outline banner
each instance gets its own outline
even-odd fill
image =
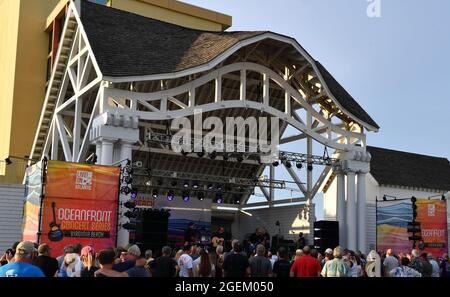
[[[399,252],[410,253],[412,248],[412,242],[408,240],[409,235],[407,231],[408,223],[412,221],[412,205],[410,201],[385,201],[377,203],[377,212],[376,225],[377,235],[376,242],[378,251],[385,251],[391,247],[397,255]]]
[[[39,230],[39,224],[40,202],[42,190],[42,161],[39,162],[26,168],[25,193],[25,200],[23,212],[22,236],[22,240],[26,241],[37,242],[37,234]]]
[[[420,244],[420,248],[424,250],[425,252],[430,253],[435,257],[441,257],[444,253],[448,253],[448,243],[447,220],[447,208],[446,201],[439,200],[417,199],[416,206],[417,204],[417,216],[416,221],[420,222],[421,234],[423,240]]]
[[[103,166],[55,161],[48,161],[45,189],[41,243],[48,243],[54,251],[55,255],[62,254],[64,245],[80,243],[84,246],[90,244],[97,250],[116,246],[118,195],[120,167]]]

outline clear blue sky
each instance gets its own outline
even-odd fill
[[[382,127],[378,133],[368,133],[368,144],[388,148],[450,158],[450,0],[381,0],[381,18],[369,18],[366,12],[369,3],[365,0],[279,0],[275,1],[255,0],[185,0],[189,3],[228,14],[233,17],[233,26],[228,30],[268,30],[294,37],[313,57],[321,62],[373,118]],[[318,210],[323,208],[321,198],[316,201]],[[323,217],[319,210],[318,218]]]

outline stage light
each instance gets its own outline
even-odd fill
[[[241,201],[240,195],[236,194],[234,196],[234,203],[236,204],[240,204],[240,199]]]
[[[172,180],[171,183],[171,184],[173,187],[177,186],[177,181],[176,180]]]
[[[276,167],[280,164],[278,163],[280,162],[276,161],[271,164],[275,167]]]
[[[287,161],[286,160],[285,165],[287,168],[291,168],[292,167],[292,163],[289,161]]]
[[[138,194],[136,190],[134,189],[130,191],[131,195],[132,200],[133,199],[137,198],[137,194]]]
[[[152,181],[151,180],[147,180],[149,181],[146,181],[145,185],[146,183],[146,186],[151,186],[152,185]]]
[[[124,216],[130,219],[132,218],[136,218],[137,217],[137,213],[132,211],[126,211],[124,214]]]
[[[297,169],[301,169],[303,166],[304,165],[300,162],[297,162],[296,165]]]
[[[222,185],[218,184],[217,186],[217,190],[221,191],[223,189]]]
[[[157,198],[158,196],[158,190],[157,189],[153,189],[152,194],[153,198]]]
[[[5,160],[6,164],[8,165],[12,164],[12,162],[10,158],[8,156]]]
[[[133,180],[131,176],[125,176],[123,179],[123,181],[127,184],[132,184],[132,180]]]
[[[209,158],[213,160],[215,159],[217,155],[215,151],[214,151],[209,154]]]
[[[167,199],[168,201],[172,201],[174,198],[174,191],[170,190],[169,190],[167,194]]]
[[[121,193],[122,193],[126,195],[130,194],[130,193],[132,190],[127,186],[123,186],[121,189]]]
[[[441,200],[443,201],[447,200],[446,199],[445,195],[442,195]]]
[[[201,158],[204,156],[205,152],[203,151],[199,152],[197,152],[197,156]]]
[[[308,171],[312,171],[313,170],[313,166],[312,163],[308,163],[307,169]]]
[[[208,184],[207,186],[208,190],[212,190],[213,189],[213,185],[212,184]]]
[[[414,203],[417,201],[416,197],[413,196],[411,199],[411,202]]]
[[[198,182],[193,182],[193,186],[191,186],[195,189],[197,189],[199,186]]]
[[[181,154],[184,156],[187,156],[189,153],[183,150],[181,150]]]
[[[184,191],[182,194],[182,198],[184,202],[188,202],[190,198],[189,193],[190,192]]]
[[[243,162],[243,156],[242,155],[238,155],[236,159],[238,162]]]
[[[183,185],[183,187],[188,188],[189,186],[189,182],[187,181],[185,181]]]
[[[219,192],[217,195],[216,193],[215,202],[215,203],[222,204],[223,202],[223,198],[221,194]]]
[[[205,200],[204,199],[204,193],[202,192],[198,192],[197,194],[197,198],[201,201]]]

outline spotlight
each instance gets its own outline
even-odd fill
[[[234,196],[234,203],[236,204],[240,204],[240,199],[241,201],[240,195],[236,194]]]
[[[276,167],[280,164],[278,163],[280,162],[276,161],[271,164]]]
[[[223,203],[223,199],[221,194],[219,192],[217,195],[216,193],[215,202],[216,203],[221,204]]]
[[[189,193],[190,192],[184,191],[183,190],[182,197],[182,198],[184,202],[188,202],[190,198]]]
[[[171,183],[171,184],[173,187],[177,186],[177,181],[176,180],[172,180]]]
[[[197,194],[197,198],[201,201],[205,200],[204,199],[204,193],[202,192],[198,192]]]
[[[131,190],[128,186],[123,186],[121,189],[121,193],[125,194],[126,195],[130,194]]]
[[[296,165],[297,169],[301,169],[303,166],[304,165],[300,162],[297,162]]]
[[[243,162],[243,156],[242,155],[238,155],[236,159],[238,162]]]
[[[152,185],[152,181],[151,180],[147,180],[149,181],[146,181],[145,185],[146,183],[146,186],[151,186]]]
[[[205,152],[202,150],[201,152],[197,152],[197,156],[201,158],[205,155]]]
[[[387,201],[387,198],[385,194],[383,197],[383,201]]]
[[[214,151],[209,154],[209,158],[213,160],[215,159],[217,155],[215,151]]]
[[[188,188],[189,186],[189,182],[187,181],[185,181],[183,185],[183,187]]]
[[[193,188],[196,189],[200,186],[199,185],[198,182],[194,182],[193,184]]]
[[[174,192],[171,190],[169,190],[167,194],[167,199],[168,201],[172,201],[174,198]]]
[[[312,171],[313,170],[313,166],[312,163],[308,163],[307,169],[308,171]]]
[[[133,190],[131,190],[130,194],[131,192],[131,198],[133,199],[137,198],[137,192],[134,188]]]
[[[158,190],[157,189],[153,189],[152,194],[153,198],[158,198]]]
[[[222,185],[218,184],[217,186],[217,190],[221,191],[223,189]]]
[[[6,164],[8,165],[12,164],[12,162],[10,158],[8,156],[5,160]]]
[[[287,168],[291,168],[292,167],[292,163],[289,161],[287,161],[286,160],[285,165]]]
[[[207,186],[208,190],[212,190],[213,189],[213,185],[212,184],[208,184]]]

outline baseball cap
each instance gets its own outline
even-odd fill
[[[330,248],[328,248],[325,250],[325,254],[333,254],[333,250]]]
[[[37,250],[32,242],[28,241],[23,241],[19,243],[16,248],[16,254],[29,254],[35,252],[37,252]]]
[[[83,247],[81,251],[81,256],[88,256],[89,254],[90,253],[94,255],[95,255],[95,251],[93,247],[90,245]]]
[[[127,251],[128,253],[133,255],[137,257],[140,257],[141,253],[141,252],[138,246],[137,245],[133,245],[129,247]]]

